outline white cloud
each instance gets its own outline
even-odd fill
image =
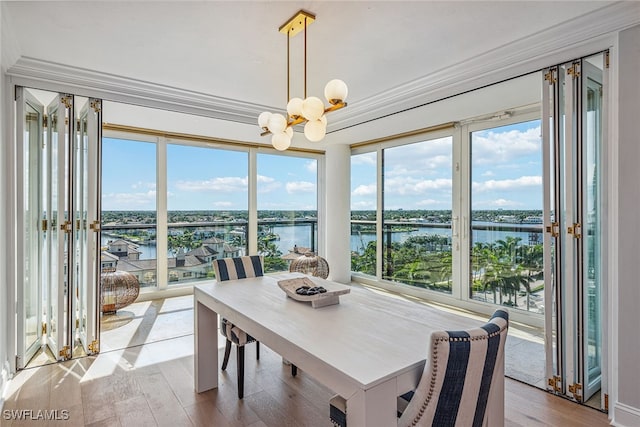
[[[309,160],[305,163],[305,167],[308,172],[312,173],[316,173],[317,171],[317,161],[315,160]]]
[[[203,192],[203,191],[232,193],[239,192],[246,192],[248,188],[248,181],[247,177],[215,177],[207,180],[193,181],[178,181],[174,184],[176,189],[187,192]]]
[[[155,209],[156,203],[156,190],[150,190],[146,192],[122,193],[103,193],[102,198],[102,208],[105,210],[118,210]]]
[[[416,195],[426,193],[432,191],[451,191],[452,185],[452,180],[441,178],[433,180],[418,179],[411,177],[404,176],[385,179],[385,186],[384,191],[386,194],[407,195]]]
[[[258,184],[257,189],[258,193],[262,194],[271,192],[276,191],[282,188],[282,183],[278,181],[271,177],[261,175],[257,175],[257,182]]]
[[[523,206],[523,203],[517,201],[500,198],[500,199],[480,201],[474,203],[474,208],[519,208]]]
[[[287,182],[285,188],[286,186],[286,192],[290,194],[304,192],[311,193],[316,191],[316,187],[314,183],[303,181],[299,181],[295,182]]]
[[[154,182],[147,182],[140,181],[133,183],[130,187],[135,190],[140,189],[144,190],[145,189],[155,190],[156,188],[156,183]]]
[[[494,180],[490,180],[482,182],[473,182],[472,187],[474,192],[495,191],[506,191],[525,190],[532,187],[542,187],[542,176],[523,176],[515,179]]]
[[[371,152],[367,153],[359,154],[351,157],[351,165],[369,165],[376,166],[376,160],[377,156],[376,152]]]
[[[376,202],[375,200],[363,201],[352,202],[351,205],[351,209],[354,210],[372,210],[376,209]]]
[[[375,195],[376,193],[376,188],[377,188],[376,184],[369,184],[367,185],[360,185],[353,190],[352,192],[352,196],[362,196]]]
[[[229,208],[233,206],[233,203],[229,201],[219,201],[213,203],[213,206],[217,208]]]
[[[483,173],[482,172],[481,176],[486,177],[488,177],[495,176],[494,172],[490,171],[487,171]]]
[[[525,156],[537,155],[542,156],[541,139],[540,126],[525,131],[515,130],[500,132],[486,131],[474,133],[472,143],[472,158],[475,165],[506,163],[516,161]]]
[[[416,207],[417,206],[424,207],[433,207],[431,208],[439,207],[450,208],[451,206],[451,200],[446,201],[442,200],[430,199],[425,199],[415,202]]]

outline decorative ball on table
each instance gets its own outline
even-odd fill
[[[326,279],[329,274],[329,266],[327,261],[313,252],[306,252],[305,254],[292,261],[289,268],[289,272],[299,272],[321,278]]]
[[[116,313],[117,310],[127,306],[135,301],[139,294],[139,282],[136,276],[128,272],[117,270],[111,271],[103,271],[101,274],[101,309],[103,313]]]

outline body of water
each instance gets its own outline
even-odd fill
[[[522,244],[528,244],[532,233],[539,238],[539,243],[542,243],[542,224],[532,225],[480,222],[473,225],[489,229],[483,229],[473,228],[472,233],[472,243],[490,243],[510,237],[520,238]],[[295,246],[311,248],[311,232],[313,227],[309,224],[295,226],[291,225],[278,225],[272,226],[272,230],[280,239],[273,241],[283,254],[287,254]],[[445,236],[451,238],[452,234],[450,228],[427,227],[421,224],[416,226],[410,231],[393,232],[391,237],[392,241],[401,243],[414,236],[435,235]],[[369,243],[376,240],[376,235],[372,233],[355,233],[350,236],[350,251],[362,253]],[[151,244],[140,244],[137,249],[141,252],[140,259],[155,259],[157,255],[156,246]],[[106,236],[102,235],[102,247],[107,245],[109,240],[113,240],[114,236]],[[519,227],[519,231],[500,230],[500,227]]]

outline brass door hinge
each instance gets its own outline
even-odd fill
[[[607,70],[610,66],[610,52],[607,50],[605,53],[605,68],[607,68]]]
[[[61,94],[60,101],[64,104],[66,108],[71,108],[73,104],[73,95],[67,94]]]
[[[43,128],[47,128],[48,120],[46,119],[48,119],[46,115],[43,115],[42,120],[42,124]]]
[[[76,329],[79,329],[80,327],[80,319],[78,318],[76,318]]]
[[[94,340],[88,345],[88,350],[92,353],[90,354],[95,354],[99,353],[99,340]]]
[[[92,231],[99,232],[100,230],[100,221],[94,220],[96,221],[91,222],[89,226],[89,227]]]
[[[608,394],[605,393],[604,396],[604,409],[607,413],[609,410],[609,398]]]
[[[68,346],[64,346],[60,349],[59,354],[59,356],[64,359],[69,359],[71,358],[71,354],[70,347]]]
[[[579,63],[574,63],[572,66],[567,69],[567,74],[571,76],[575,79],[579,77],[580,75],[580,68]]]
[[[583,401],[582,400],[581,389],[582,391],[582,385],[579,383],[575,383],[570,385],[569,385],[568,389],[570,393],[572,393],[575,400],[579,402]]]
[[[559,223],[557,222],[553,222],[550,226],[546,226],[545,231],[546,229],[546,232],[551,234],[553,238],[554,237],[558,237],[559,235]]]
[[[48,229],[48,220],[44,219],[42,221],[42,231],[47,231]]]
[[[42,323],[41,329],[42,335],[46,335],[47,331],[47,326],[46,322],[42,322]]]
[[[60,225],[60,230],[64,231],[66,233],[70,233],[72,230],[72,222],[67,220],[61,224]]]
[[[556,393],[560,393],[561,391],[561,381],[562,381],[560,376],[552,376],[554,377],[548,379],[548,384],[551,389]]]
[[[94,111],[95,113],[99,113],[101,112],[102,104],[100,99],[91,99],[90,102],[90,106]]]
[[[581,230],[581,224],[579,223],[574,223],[573,225],[568,227],[567,229],[567,233],[573,235],[574,238],[578,239],[582,237]]]
[[[544,74],[544,79],[549,82],[550,85],[555,83],[557,80],[557,76],[556,78],[557,69],[555,68],[553,68],[548,70],[548,72]]]

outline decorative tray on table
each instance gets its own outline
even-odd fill
[[[289,297],[295,300],[305,302],[311,302],[312,308],[317,308],[339,303],[339,295],[350,293],[350,288],[347,286],[315,277],[297,277],[291,279],[279,280],[278,285]]]

